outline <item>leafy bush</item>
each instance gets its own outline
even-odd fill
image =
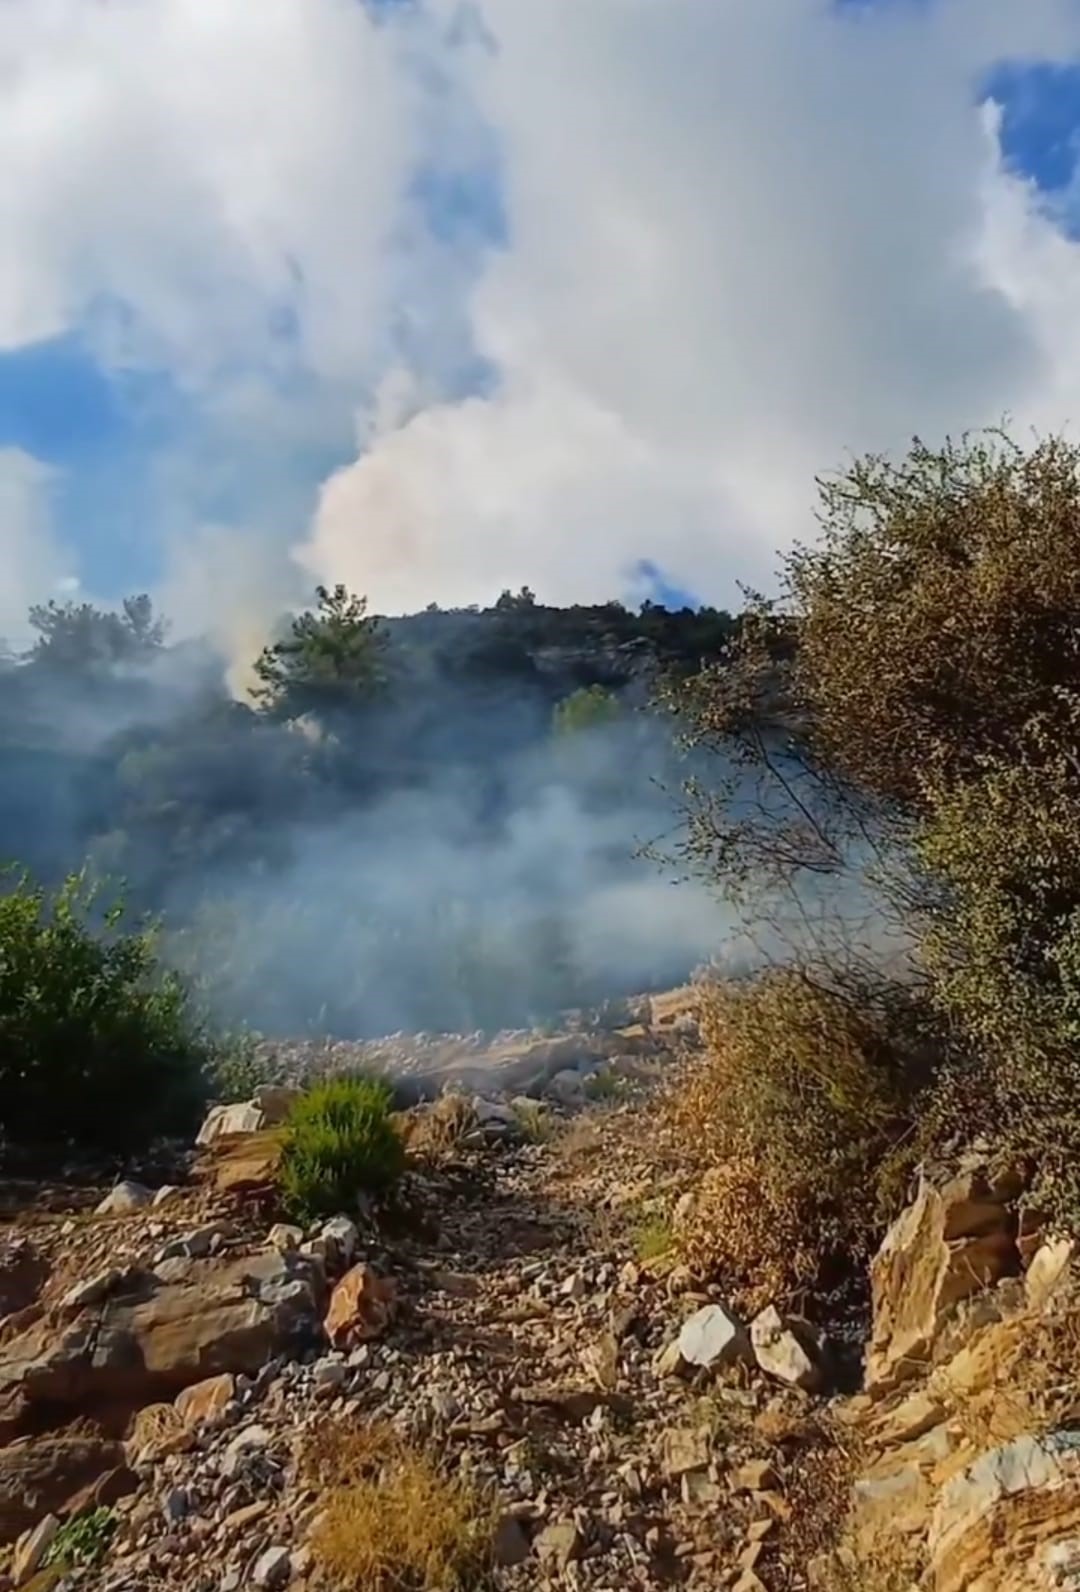
[[[363,1193],[383,1190],[391,1186],[403,1170],[405,1154],[402,1140],[392,1119],[393,1090],[384,1080],[366,1076],[342,1076],[317,1084],[296,1103],[289,1118],[281,1169],[281,1184],[287,1207],[303,1220],[349,1210]]]
[[[563,736],[580,734],[616,721],[620,718],[622,710],[619,700],[613,692],[598,684],[594,684],[577,690],[556,705],[553,714],[553,728],[556,735]]]
[[[851,1260],[868,1254],[884,1221],[879,1192],[883,1172],[910,1128],[919,1083],[929,1075],[920,1008],[903,993],[885,987],[865,991],[860,1002],[815,983],[794,969],[768,972],[751,982],[714,984],[701,991],[700,1021],[708,1059],[691,1073],[668,1107],[676,1141],[699,1178],[693,1205],[676,1227],[676,1240],[682,1256],[696,1273],[718,1277],[739,1305],[752,1311],[771,1301],[792,1303],[804,1289],[826,1289],[851,1273]]]
[[[72,1147],[120,1153],[135,1149],[157,1134],[186,1132],[199,1120],[209,1048],[193,1020],[183,984],[157,965],[154,936],[149,930],[122,933],[122,909],[118,905],[95,917],[95,897],[81,877],[74,877],[54,897],[20,877],[0,899],[0,1133],[9,1146],[57,1151]]]
[[[320,1491],[320,1514],[310,1542],[315,1564],[335,1587],[363,1592],[451,1592],[482,1586],[491,1563],[494,1516],[491,1502],[459,1471],[450,1475],[435,1456],[406,1442],[386,1424],[353,1427],[331,1426],[309,1440],[302,1461],[306,1479]]]
[[[925,1151],[983,1132],[1036,1163],[1036,1202],[1069,1227],[1080,1227],[1080,600],[1080,447],[1054,438],[1025,451],[997,432],[929,448],[918,441],[900,461],[870,456],[821,486],[822,538],[785,558],[783,601],[757,604],[727,657],[672,693],[693,745],[726,752],[730,779],[690,791],[687,851],[697,868],[733,891],[756,891],[755,925],[768,940],[777,899],[794,900],[795,947],[825,983],[842,983],[835,948],[819,932],[834,929],[854,878],[873,908],[855,929],[860,966],[881,965],[889,931],[910,979],[937,1015],[939,1083],[919,1093],[918,1141]]]
[[[77,1515],[61,1526],[44,1559],[44,1567],[91,1567],[100,1564],[106,1558],[117,1523],[115,1513],[109,1508],[99,1508],[84,1514]]]

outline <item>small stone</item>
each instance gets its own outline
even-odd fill
[[[578,1272],[564,1281],[559,1290],[561,1295],[574,1301],[578,1301],[584,1298],[588,1291],[588,1286],[582,1273]]]
[[[176,1524],[185,1518],[189,1511],[190,1501],[187,1492],[181,1488],[175,1488],[167,1492],[163,1501],[162,1507],[166,1520],[172,1524]]]
[[[338,1215],[326,1223],[319,1235],[327,1247],[327,1255],[330,1260],[344,1268],[351,1266],[356,1258],[360,1245],[360,1234],[357,1225],[346,1215]]]
[[[232,1375],[226,1373],[219,1376],[206,1379],[183,1390],[174,1401],[174,1407],[186,1426],[190,1428],[219,1417],[235,1396],[235,1382]]]
[[[719,1486],[702,1470],[694,1470],[683,1473],[680,1480],[680,1489],[683,1502],[689,1507],[698,1508],[715,1506],[719,1502],[721,1495]]]
[[[654,1367],[659,1377],[670,1378],[679,1376],[688,1368],[681,1351],[679,1340],[675,1339],[664,1346],[654,1358]]]
[[[328,1358],[316,1363],[312,1368],[312,1379],[315,1386],[319,1391],[326,1393],[338,1391],[344,1384],[347,1378],[347,1369],[342,1361]]]
[[[712,1369],[749,1359],[751,1352],[745,1330],[737,1318],[721,1305],[713,1304],[701,1308],[683,1324],[678,1341],[678,1348],[682,1357],[689,1365]]]
[[[196,1139],[196,1146],[204,1148],[221,1139],[256,1133],[268,1124],[261,1108],[253,1102],[220,1105],[213,1107],[204,1122]]]
[[[252,1453],[269,1447],[272,1441],[271,1433],[264,1427],[256,1425],[245,1428],[234,1436],[226,1447],[220,1463],[221,1474],[230,1480],[239,1473],[247,1456]]]
[[[174,1200],[181,1192],[180,1187],[173,1185],[162,1185],[154,1194],[151,1203],[152,1208],[157,1208]]]
[[[1057,1290],[1071,1265],[1077,1249],[1075,1240],[1068,1238],[1059,1238],[1045,1241],[1032,1258],[1025,1277],[1025,1291],[1028,1304],[1036,1310],[1041,1309]]]
[[[817,1391],[822,1385],[823,1377],[820,1364],[810,1351],[811,1340],[808,1332],[797,1332],[791,1322],[786,1322],[771,1304],[755,1318],[751,1325],[750,1334],[754,1355],[760,1368],[767,1374],[782,1382],[806,1391]]]
[[[96,1207],[95,1214],[103,1215],[128,1213],[146,1207],[152,1200],[152,1191],[135,1181],[127,1180],[117,1184]]]
[[[286,1587],[292,1575],[292,1562],[289,1550],[283,1547],[270,1547],[264,1551],[256,1562],[252,1575],[254,1584],[271,1592],[275,1589]]]
[[[55,1516],[49,1513],[20,1538],[15,1548],[12,1564],[12,1574],[15,1585],[20,1586],[38,1571],[60,1529],[60,1520]]]
[[[731,1476],[731,1486],[737,1492],[771,1492],[778,1484],[778,1479],[775,1471],[770,1463],[764,1460],[751,1460],[736,1469]]]
[[[291,1225],[279,1223],[270,1228],[267,1238],[268,1246],[276,1249],[283,1253],[299,1250],[304,1238],[303,1228]]]
[[[498,1521],[493,1535],[492,1552],[495,1564],[505,1567],[511,1567],[519,1565],[527,1560],[531,1551],[529,1541],[520,1523],[514,1516],[506,1514]]]
[[[122,1277],[122,1272],[114,1267],[98,1273],[68,1290],[60,1301],[60,1309],[67,1310],[85,1308],[100,1303],[110,1294]]]
[[[395,1289],[392,1280],[381,1278],[367,1263],[359,1263],[346,1273],[334,1290],[324,1325],[329,1342],[336,1348],[350,1348],[359,1343],[379,1337],[386,1329],[392,1316],[395,1299]]]
[[[187,1254],[194,1259],[206,1258],[227,1234],[228,1229],[219,1223],[208,1225],[192,1231],[185,1235],[182,1241]]]
[[[534,1553],[545,1566],[562,1569],[580,1557],[583,1544],[577,1525],[571,1520],[549,1523],[538,1535],[533,1543]]]
[[[707,1469],[710,1461],[711,1451],[707,1433],[702,1429],[677,1428],[665,1431],[662,1441],[662,1466],[667,1477],[676,1479],[691,1471]]]

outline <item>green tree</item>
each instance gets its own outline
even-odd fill
[[[331,590],[322,586],[316,589],[317,607],[294,618],[286,635],[265,647],[254,668],[260,684],[255,696],[263,710],[283,718],[298,718],[308,714],[320,717],[352,710],[371,701],[384,681],[383,656],[384,638],[377,619],[368,614],[366,599],[349,593],[340,583]]]
[[[164,646],[167,633],[167,624],[155,615],[151,599],[146,594],[125,598],[119,612],[101,610],[86,602],[58,604],[55,600],[30,608],[30,624],[39,633],[31,655],[34,661],[71,672],[84,672],[108,668],[122,664],[144,664],[158,654]]]

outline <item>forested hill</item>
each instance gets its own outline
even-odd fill
[[[647,711],[651,681],[660,670],[692,671],[722,648],[735,623],[725,612],[616,604],[558,609],[539,605],[528,591],[505,594],[494,607],[374,619],[360,600],[341,589],[320,592],[310,611],[282,620],[277,638],[254,662],[256,687],[245,702],[229,694],[223,660],[205,643],[171,643],[167,623],[140,597],[110,614],[83,604],[49,605],[31,613],[37,644],[0,665],[0,851],[49,885],[84,865],[93,879],[122,880],[131,907],[164,915],[169,943],[229,1019],[273,1027],[375,1032],[398,1026],[462,1027],[525,1020],[556,1004],[679,971],[690,952],[677,930],[615,929],[618,892],[659,887],[635,851],[671,823],[670,787],[678,781],[669,727]]]

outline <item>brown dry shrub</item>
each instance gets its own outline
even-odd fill
[[[309,1438],[300,1461],[305,1478],[321,1493],[321,1510],[309,1541],[315,1566],[324,1583],[340,1592],[445,1592],[484,1585],[489,1566],[494,1522],[493,1505],[464,1474],[450,1474],[432,1453],[409,1442],[387,1424],[347,1425],[339,1423],[323,1428]]]
[[[900,995],[858,1001],[817,984],[798,969],[770,970],[752,981],[716,983],[701,992],[701,1026],[708,1056],[686,1078],[669,1103],[669,1124],[698,1180],[694,1204],[677,1232],[682,1257],[695,1273],[716,1279],[745,1310],[770,1302],[785,1304],[851,1276],[871,1252],[887,1215],[877,1194],[885,1171],[909,1132],[914,1095],[925,1072],[917,1010]]]

